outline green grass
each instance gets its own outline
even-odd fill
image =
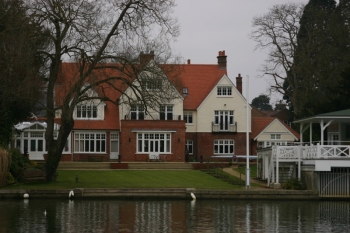
[[[240,189],[242,186],[233,185],[215,178],[203,172],[196,170],[181,171],[161,170],[117,170],[107,171],[85,170],[58,170],[58,179],[54,182],[44,183],[33,183],[25,184],[19,183],[14,185],[3,187],[3,189],[62,189],[85,188],[185,188],[208,189]],[[74,182],[77,174],[79,177],[79,182]]]
[[[249,166],[250,172],[250,177],[253,178],[257,177],[257,166],[255,165],[251,165]],[[235,168],[234,170],[238,172],[241,172],[244,176],[246,172],[246,166],[242,166],[242,167]]]

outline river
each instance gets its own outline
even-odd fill
[[[300,201],[226,200],[138,200],[134,201],[122,200],[101,200],[94,199],[84,200],[40,199],[21,200],[3,199],[0,203],[0,232],[94,232],[138,232],[143,233],[150,232],[154,233],[161,232],[288,232],[348,232],[350,228],[350,202],[342,201]]]

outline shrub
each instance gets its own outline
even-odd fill
[[[297,178],[292,178],[286,182],[282,184],[282,188],[284,189],[299,190],[303,190],[301,181]]]
[[[32,165],[31,161],[22,154],[21,154],[19,150],[15,149],[12,149],[9,151],[10,155],[10,172],[12,175],[17,181],[21,180],[24,170],[30,168],[28,167],[32,167]]]

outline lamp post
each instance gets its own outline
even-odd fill
[[[250,187],[250,176],[249,159],[249,77],[247,74],[246,89],[246,127],[246,175],[245,173],[246,181],[246,189],[249,189]]]

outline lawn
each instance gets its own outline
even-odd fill
[[[234,185],[230,184],[198,170],[183,170],[179,171],[169,170],[106,170],[102,171],[92,170],[58,170],[58,179],[54,182],[46,183],[39,183],[19,184],[3,187],[3,189],[62,189],[85,188],[185,188],[208,189],[241,189],[243,186]],[[74,181],[77,174],[79,178],[78,182]]]
[[[250,173],[250,177],[253,178],[257,177],[257,165],[250,165],[249,167]],[[234,170],[243,174],[244,176],[246,172],[246,167],[245,165],[240,167],[234,169]]]

